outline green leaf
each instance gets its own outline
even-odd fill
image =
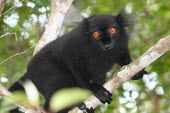
[[[29,102],[32,106],[36,106],[39,105],[39,94],[37,89],[33,83],[31,81],[27,80],[24,84],[24,88],[29,101]]]
[[[77,104],[81,102],[87,98],[91,94],[90,91],[84,89],[78,88],[68,88],[66,89],[62,89],[56,92],[52,97],[50,103],[50,107],[51,111],[55,112],[70,106],[73,105]]]
[[[10,103],[14,103],[27,107],[31,106],[30,105],[26,95],[23,91],[16,91],[11,93],[13,94],[10,96],[6,96],[5,99],[6,100],[10,102]]]

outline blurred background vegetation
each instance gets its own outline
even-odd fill
[[[123,9],[125,9],[127,13],[133,14],[133,21],[136,21],[131,34],[130,47],[129,45],[132,58],[135,60],[160,39],[170,34],[170,1],[168,0],[125,0],[76,0],[74,3],[74,10],[71,14],[78,14],[75,17],[82,15],[86,17],[93,14],[116,14]],[[167,53],[146,68],[149,74],[144,76],[143,80],[135,81],[128,81],[123,84],[120,88],[113,93],[113,100],[111,105],[105,105],[98,108],[97,112],[108,113],[170,113],[170,53]],[[9,57],[17,53],[22,52],[35,45],[42,35],[44,31],[46,25],[50,14],[50,1],[46,0],[22,0],[24,1],[16,0],[7,0],[7,2],[0,18],[0,62],[2,62]],[[0,83],[6,87],[8,87],[21,76],[25,72],[27,64],[32,56],[34,50],[33,48],[23,53],[25,54],[18,55],[10,59],[5,62],[0,64]],[[69,24],[66,20],[63,25],[63,29],[61,34],[73,28],[73,24]],[[74,18],[69,16],[65,19],[73,20],[68,18]]]

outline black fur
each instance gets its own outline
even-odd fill
[[[128,44],[128,36],[125,27],[128,28],[128,22],[124,15],[121,13],[116,16],[108,15],[95,15],[91,16],[83,21],[80,25],[68,33],[57,39],[48,44],[37,53],[31,60],[28,65],[27,70],[23,77],[21,77],[20,81],[25,81],[23,80],[29,79],[35,84],[38,89],[40,93],[42,93],[46,100],[45,104],[45,108],[48,109],[49,105],[49,101],[52,94],[58,90],[62,88],[74,87],[78,87],[85,88],[91,90],[98,99],[103,103],[110,103],[112,99],[111,98],[111,93],[104,88],[103,85],[105,82],[106,74],[116,62],[118,64],[121,66],[129,64],[131,62],[131,58],[129,53]],[[22,89],[22,86],[17,82],[8,89],[11,91]],[[110,34],[109,31],[110,28],[116,28],[116,34]],[[100,33],[100,37],[94,38],[92,34],[96,31]],[[79,108],[85,109],[89,112],[93,112],[92,108],[88,109],[89,108],[79,106]],[[142,78],[144,71],[142,71],[135,79]],[[66,109],[63,113],[67,111]]]

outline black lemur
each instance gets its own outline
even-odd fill
[[[11,91],[18,90],[22,90],[23,88],[19,81],[24,81],[28,79],[32,81],[38,89],[41,94],[45,97],[45,103],[44,107],[49,110],[49,100],[53,93],[62,88],[78,87],[83,88],[89,89],[102,103],[110,103],[112,99],[111,98],[111,93],[102,86],[105,82],[106,74],[112,67],[115,64],[122,66],[126,65],[132,62],[129,51],[128,46],[128,41],[129,37],[126,31],[128,27],[128,19],[122,12],[117,15],[109,15],[105,14],[99,15],[94,15],[89,17],[85,19],[75,28],[68,33],[60,37],[48,44],[43,48],[32,58],[27,67],[26,73],[16,82],[8,89]],[[134,80],[141,79],[146,72],[147,71],[143,70],[131,78]],[[94,111],[87,108],[82,104],[78,106],[80,109],[84,109],[88,112],[92,112]],[[60,113],[67,113],[68,109],[64,109],[66,110],[60,111]]]

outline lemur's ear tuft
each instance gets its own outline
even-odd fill
[[[116,14],[116,20],[119,26],[122,27],[130,27],[132,24],[132,20],[131,22],[130,14],[129,16],[126,12],[125,14],[125,11],[121,11],[117,16]]]

